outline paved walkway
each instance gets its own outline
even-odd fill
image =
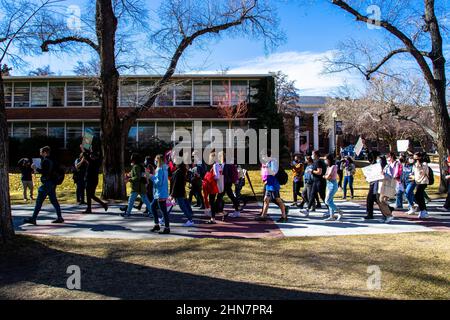
[[[337,201],[337,205],[345,212],[343,222],[324,222],[322,216],[325,210],[319,210],[311,214],[309,218],[305,219],[296,208],[290,210],[290,218],[288,224],[278,224],[274,222],[280,217],[280,210],[272,204],[268,212],[272,219],[266,222],[257,222],[253,219],[260,210],[260,206],[256,204],[250,205],[243,211],[240,218],[228,218],[223,223],[219,217],[217,225],[206,225],[207,218],[200,211],[195,212],[194,227],[186,228],[181,226],[185,220],[177,206],[171,213],[171,235],[163,236],[149,232],[153,225],[153,219],[143,215],[135,210],[132,217],[125,219],[119,216],[119,206],[112,206],[107,214],[101,209],[95,209],[93,214],[86,215],[81,213],[85,207],[62,205],[65,224],[55,225],[51,223],[55,216],[51,205],[44,206],[38,220],[38,226],[23,225],[23,218],[31,215],[33,207],[29,205],[17,205],[13,207],[13,218],[15,227],[18,233],[33,235],[47,235],[84,238],[101,238],[146,239],[166,237],[177,238],[200,238],[204,237],[223,238],[270,238],[316,236],[328,236],[414,232],[445,231],[450,233],[450,213],[443,213],[435,209],[443,204],[443,200],[428,204],[430,218],[423,221],[414,216],[406,216],[405,211],[395,211],[396,219],[390,225],[382,224],[378,220],[364,221],[365,208],[362,202],[343,202]],[[380,218],[379,210],[375,216]]]

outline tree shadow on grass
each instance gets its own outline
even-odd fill
[[[66,289],[66,280],[69,276],[66,272],[68,265],[78,265],[81,270],[81,282],[82,290],[78,296],[83,299],[83,292],[100,294],[107,297],[123,299],[213,299],[271,299],[275,300],[288,299],[357,299],[358,297],[326,294],[293,290],[216,278],[209,276],[197,275],[120,261],[113,257],[102,258],[66,252],[52,248],[44,243],[32,238],[22,238],[19,246],[10,250],[0,247],[0,252],[6,259],[0,262],[0,299],[21,297],[21,292],[2,292],[1,287],[8,286],[9,290],[14,290],[14,285],[24,282],[39,284],[49,287]]]

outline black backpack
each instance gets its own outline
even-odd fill
[[[280,164],[277,174],[275,176],[280,185],[286,185],[288,181],[288,175],[285,171],[283,167]]]
[[[432,171],[431,167],[428,167],[428,177],[429,181],[428,185],[430,186],[434,184],[435,182],[433,169]]]
[[[52,179],[55,183],[56,185],[60,185],[63,183],[65,176],[65,170],[64,166],[60,165],[54,161],[53,160],[52,169]]]

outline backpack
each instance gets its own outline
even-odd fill
[[[276,173],[275,177],[280,185],[286,185],[288,181],[288,176],[284,169],[280,164],[279,167],[277,174]]]
[[[219,193],[219,192],[216,180],[215,181],[213,169],[212,169],[206,173],[203,179],[202,184],[203,190],[208,194],[215,194]]]
[[[435,182],[433,169],[432,171],[431,167],[428,167],[428,177],[429,181],[428,185],[430,186],[434,184]]]
[[[56,185],[60,185],[63,183],[65,176],[65,168],[57,163],[53,161],[52,168],[52,179],[55,183]]]

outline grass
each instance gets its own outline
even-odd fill
[[[227,240],[203,239],[159,240],[67,239],[62,238],[18,236],[15,242],[0,247],[0,299],[203,299],[325,299],[362,298],[411,299],[450,299],[450,274],[448,268],[450,264],[450,233],[444,232],[417,233],[355,236],[330,237],[273,239],[261,240]],[[81,291],[66,290],[67,270],[68,265],[78,265],[81,269]],[[366,283],[370,274],[366,271],[372,264],[381,268],[381,290],[369,290]]]
[[[75,187],[71,175],[67,175],[62,185],[58,187],[58,198],[61,203],[74,203],[75,195]],[[20,174],[10,174],[10,191],[12,204],[23,204],[23,189],[20,180]],[[366,182],[361,169],[358,168],[354,180],[355,198],[358,200],[362,200],[366,198],[368,190],[368,183]],[[249,173],[250,178],[257,196],[262,196],[263,185],[260,176],[260,170],[251,170]],[[280,192],[282,197],[285,201],[292,201],[292,173],[288,169],[289,180],[287,184],[283,186]],[[427,191],[431,198],[435,198],[439,196],[438,188],[439,184],[439,177],[436,177],[434,185],[427,188]],[[242,192],[245,195],[252,195],[251,189],[247,181]],[[100,192],[103,179],[100,174],[98,192]],[[343,196],[342,190],[339,190],[336,196],[337,200]],[[34,176],[35,187],[39,185],[38,175]],[[35,195],[37,194],[37,190],[35,190]],[[128,184],[128,192],[130,192]]]

